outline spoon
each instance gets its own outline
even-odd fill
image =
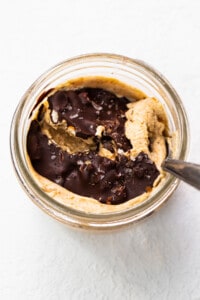
[[[166,171],[168,172],[194,187],[200,190],[200,165],[192,163],[179,160],[172,159],[168,157],[163,161],[162,166],[162,168]]]

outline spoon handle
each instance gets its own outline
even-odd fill
[[[163,162],[162,168],[163,167],[164,170],[168,172],[182,180],[196,188],[200,190],[200,165],[186,162],[184,161],[176,160],[168,158]]]

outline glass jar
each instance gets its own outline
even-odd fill
[[[156,70],[142,61],[114,54],[89,54],[69,59],[53,67],[38,78],[25,93],[15,111],[11,127],[10,143],[12,160],[18,177],[24,189],[35,204],[52,217],[64,223],[83,228],[88,228],[105,229],[119,227],[139,220],[149,215],[163,204],[169,197],[178,185],[179,181],[171,175],[167,174],[164,181],[159,184],[154,193],[152,193],[148,199],[128,209],[116,212],[96,214],[94,213],[87,213],[71,208],[66,205],[60,203],[41,190],[30,173],[27,161],[26,148],[26,140],[30,122],[30,114],[36,104],[38,99],[43,93],[69,80],[91,76],[99,76],[115,78],[124,83],[132,86],[142,91],[148,96],[157,98],[164,106],[168,119],[170,132],[175,133],[172,138],[172,144],[174,144],[174,150],[172,156],[176,159],[185,160],[188,149],[188,124],[186,114],[184,108],[180,99],[176,92],[169,82]]]

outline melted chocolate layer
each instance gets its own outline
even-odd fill
[[[50,109],[56,111],[58,114],[58,121],[66,120],[68,125],[75,127],[76,134],[78,137],[87,138],[95,135],[97,127],[101,125],[105,127],[104,136],[113,140],[117,147],[126,151],[130,149],[131,145],[124,132],[124,124],[126,120],[125,116],[126,106],[129,101],[125,97],[118,98],[113,94],[107,91],[101,89],[87,88],[71,91],[62,90],[58,91],[48,98]]]
[[[98,148],[94,151],[91,150],[83,153],[79,152],[71,154],[61,148],[48,140],[47,136],[42,133],[40,125],[43,116],[40,111],[37,120],[32,121],[28,134],[27,141],[27,150],[31,160],[33,167],[38,173],[54,182],[75,193],[83,196],[92,197],[103,203],[110,204],[120,204],[145,192],[151,189],[154,181],[159,174],[155,164],[148,158],[147,154],[142,152],[133,160],[128,159],[125,155],[119,155],[113,160],[98,155]],[[62,90],[58,91],[48,98],[50,109],[58,112],[58,123],[65,119],[68,125],[74,126],[77,136],[84,138],[95,136],[97,126],[101,125],[105,127],[104,135],[95,142],[100,143],[111,152],[113,152],[113,145],[118,149],[128,150],[131,146],[124,133],[125,113],[127,109],[126,105],[129,101],[125,98],[118,98],[106,90],[86,88],[75,91],[68,91]]]

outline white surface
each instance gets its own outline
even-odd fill
[[[11,165],[9,149],[9,128],[12,115],[22,95],[33,81],[43,72],[55,64],[67,58],[80,54],[94,52],[113,52],[144,60],[162,72],[174,86],[180,95],[187,110],[191,129],[190,160],[200,164],[200,0],[184,1],[128,0],[74,1],[55,1],[39,0],[29,1],[4,1],[0,10],[0,32],[1,40],[0,71],[1,93],[0,124],[1,143],[0,150],[0,178],[1,198],[0,221],[0,299],[34,300],[77,299],[200,299],[200,193],[183,183],[179,187],[163,208],[147,219],[121,231],[106,233],[97,233],[74,230],[56,222],[33,205],[22,190],[17,181]]]

